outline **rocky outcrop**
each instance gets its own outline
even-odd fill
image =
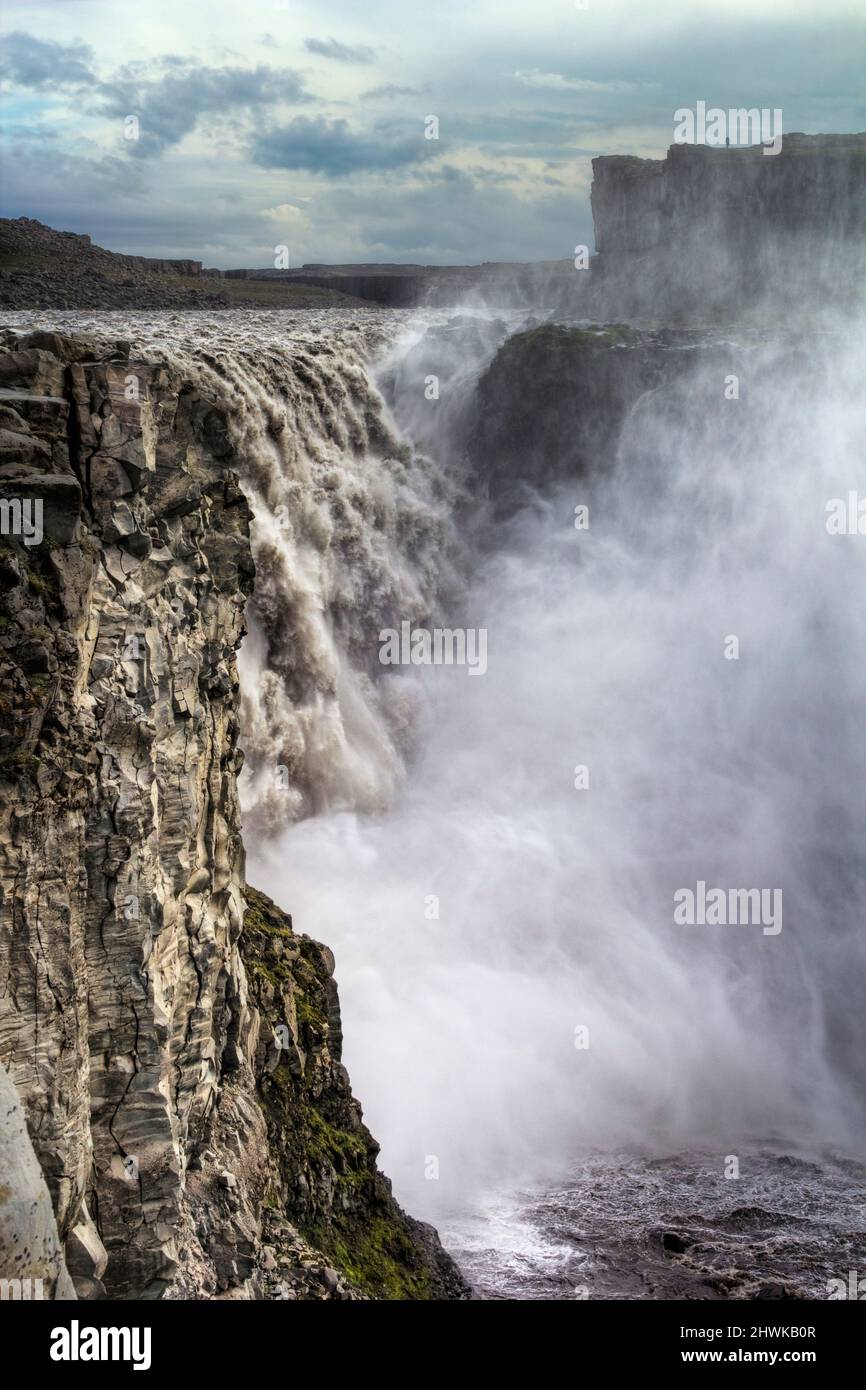
[[[499,512],[508,511],[528,499],[530,490],[544,491],[563,479],[595,480],[614,464],[618,441],[629,413],[645,393],[688,376],[695,366],[713,356],[718,357],[721,383],[728,354],[684,331],[639,329],[627,324],[589,325],[581,328],[552,324],[514,334],[504,343],[479,381],[474,425],[469,436],[467,451],[479,486],[484,488]]]
[[[55,230],[32,218],[0,219],[0,305],[13,309],[47,308],[64,309],[150,309],[175,308],[220,309],[242,307],[352,306],[348,296],[302,285],[240,285],[225,281],[221,271],[203,268],[199,260],[152,258],[111,252],[93,244],[89,236]]]
[[[363,1127],[340,1060],[339,1016],[330,958],[261,899],[247,900],[236,784],[239,768],[237,651],[254,574],[249,542],[249,508],[239,485],[224,411],[168,366],[131,358],[126,343],[107,348],[39,332],[5,336],[0,359],[0,495],[7,501],[0,554],[0,711],[0,1056],[23,1102],[34,1149],[48,1183],[70,1273],[83,1297],[447,1297],[466,1290],[434,1235],[403,1216],[375,1167],[376,1147]],[[24,502],[43,523],[39,539],[21,532]]]
[[[644,391],[659,383],[663,370],[663,356],[654,337],[622,324],[581,328],[550,324],[508,337],[479,382],[474,426],[468,445],[478,479],[499,506],[510,506],[525,499],[527,486],[543,488],[562,476],[588,476],[599,460],[612,458],[625,414]]]
[[[719,329],[654,328],[611,324],[583,326],[547,325],[512,335],[501,347],[478,383],[476,420],[467,440],[467,454],[477,492],[488,495],[498,515],[507,515],[534,497],[548,499],[561,484],[581,484],[573,502],[585,502],[622,467],[630,468],[628,488],[634,499],[640,486],[651,487],[654,469],[663,480],[669,443],[663,426],[675,429],[677,420],[698,410],[708,451],[715,436],[736,440],[736,447],[750,452],[763,424],[757,382],[804,374],[809,368],[809,344],[797,331],[739,332],[735,341]],[[653,434],[642,439],[640,462],[622,459],[621,442],[629,429],[633,440],[640,411],[653,419]]]
[[[252,1000],[261,1022],[252,1062],[266,1124],[272,1169],[269,1175],[271,1207],[289,1217],[297,1230],[351,1278],[355,1286],[373,1298],[460,1298],[466,1289],[431,1228],[406,1216],[392,1199],[390,1184],[375,1165],[379,1147],[365,1126],[341,1061],[342,1031],[332,952],[308,938],[294,933],[291,920],[264,895],[248,888],[246,917],[240,943]]]

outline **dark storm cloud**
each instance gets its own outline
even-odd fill
[[[80,43],[64,44],[50,40],[43,40],[17,30],[5,37],[0,62],[0,78],[11,85],[39,90],[49,87],[57,89],[93,85],[97,80],[91,66],[93,51],[88,44]]]
[[[344,63],[365,65],[371,63],[376,55],[373,49],[363,45],[346,45],[333,38],[326,39],[310,38],[305,40],[304,47],[310,53]]]
[[[430,143],[424,140],[422,122],[417,122],[417,134],[407,134],[404,122],[397,133],[393,127],[376,126],[370,131],[357,133],[342,119],[296,117],[287,124],[255,134],[251,144],[252,159],[262,167],[312,171],[340,177],[359,172],[402,168],[430,155]]]
[[[266,108],[280,102],[297,104],[311,100],[299,75],[291,69],[275,69],[259,66],[253,69],[234,67],[198,67],[182,72],[170,72],[156,81],[142,79],[133,74],[100,85],[103,113],[122,119],[134,114],[140,122],[140,138],[130,142],[130,153],[138,157],[157,155],[179,142],[194,129],[201,116],[243,109],[249,111]]]

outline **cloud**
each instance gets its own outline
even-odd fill
[[[589,133],[609,125],[609,119],[593,103],[590,114],[585,114],[571,104],[565,109],[525,109],[518,114],[475,113],[454,116],[441,126],[443,140],[459,142],[463,146],[471,146],[481,151],[487,159],[550,159],[566,155],[570,158],[584,151],[586,138]]]
[[[364,45],[346,45],[333,38],[326,39],[310,38],[305,40],[304,47],[310,53],[344,63],[365,65],[371,63],[375,57],[375,53],[373,49]]]
[[[485,259],[504,260],[557,259],[567,257],[578,240],[592,244],[592,222],[585,196],[578,191],[550,190],[543,196],[522,197],[506,186],[478,184],[470,175],[450,168],[436,171],[418,187],[346,185],[334,189],[319,213],[322,252],[315,259],[375,260],[465,264]],[[298,246],[299,256],[307,250]]]
[[[1,192],[5,209],[91,235],[116,249],[155,255],[192,255],[218,265],[267,264],[271,241],[291,241],[293,259],[467,261],[561,256],[593,235],[588,203],[589,157],[609,152],[661,156],[672,140],[674,110],[702,97],[717,106],[783,106],[786,130],[863,130],[861,55],[865,28],[846,0],[826,0],[820,16],[796,19],[789,0],[745,0],[697,18],[668,0],[653,8],[612,0],[583,15],[561,0],[536,0],[531,13],[515,3],[447,6],[448,23],[431,25],[426,9],[384,0],[359,9],[350,29],[345,0],[320,0],[301,9],[309,18],[284,28],[273,3],[238,8],[236,0],[208,0],[208,25],[199,24],[190,5],[152,6],[155,22],[143,24],[134,7],[55,0],[0,0],[10,29],[31,28],[0,41],[0,73],[10,94]],[[440,141],[424,141],[422,122],[428,110],[440,114]],[[140,120],[139,142],[122,139],[122,120],[132,114]],[[398,41],[400,66],[380,67]]]
[[[429,87],[419,88],[409,87],[392,84],[384,84],[361,93],[361,99],[391,99],[403,96],[420,96],[430,91]]]
[[[4,37],[2,58],[0,58],[0,76],[11,85],[40,90],[49,87],[55,89],[84,87],[95,84],[97,79],[91,66],[93,51],[89,45],[82,43],[63,44],[52,40],[42,40],[19,30]]]
[[[300,220],[304,215],[304,210],[291,203],[284,203],[273,207],[261,210],[259,216],[264,219],[284,222]]]
[[[101,84],[99,89],[103,113],[122,119],[134,114],[140,122],[139,139],[129,141],[129,152],[138,158],[159,155],[194,130],[200,118],[207,114],[222,114],[235,109],[262,109],[280,102],[299,103],[311,100],[299,75],[290,69],[224,67],[212,68],[202,66],[180,72],[171,71],[157,80],[141,79],[137,73],[122,75],[115,81]]]
[[[3,216],[34,215],[56,227],[70,228],[70,217],[82,213],[74,230],[91,231],[86,218],[93,220],[96,210],[111,206],[124,198],[139,203],[147,195],[141,166],[103,152],[98,144],[85,139],[70,141],[43,129],[32,130],[18,127],[4,132],[6,139],[14,141],[16,159],[5,158],[2,197]]]
[[[424,141],[422,123],[418,121],[418,134],[413,138],[378,126],[369,132],[359,133],[352,130],[344,119],[336,119],[296,117],[286,125],[256,133],[250,145],[253,161],[262,167],[310,171],[339,177],[366,170],[385,170],[406,166],[421,160],[430,153],[429,142]]]
[[[612,80],[598,81],[589,79],[569,77],[559,73],[536,70],[525,72],[517,71],[513,74],[514,78],[526,86],[550,90],[573,91],[595,94],[615,94],[632,93],[647,89],[656,88],[661,84],[621,80]]]

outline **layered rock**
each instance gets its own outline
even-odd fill
[[[701,144],[672,144],[664,160],[607,155],[594,159],[591,197],[597,254],[591,268],[591,313],[605,318],[645,316],[666,320],[672,315],[697,316],[704,322],[723,317],[738,317],[754,307],[766,315],[772,302],[779,318],[807,306],[850,304],[850,295],[862,293],[866,260],[866,135],[810,135],[785,134],[778,154],[765,154],[763,146],[716,148]]]
[[[0,495],[9,502],[0,563],[4,608],[0,639],[0,1054],[24,1105],[33,1146],[51,1191],[59,1234],[80,1297],[458,1296],[466,1290],[432,1233],[410,1222],[392,1200],[341,1065],[339,1016],[328,956],[268,909],[271,934],[243,930],[247,906],[236,782],[239,769],[237,652],[253,578],[247,502],[237,480],[225,413],[167,365],[131,359],[125,343],[107,350],[47,332],[6,336],[0,359]],[[15,502],[41,505],[42,537],[14,534]]]

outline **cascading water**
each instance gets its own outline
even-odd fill
[[[257,583],[242,660],[248,877],[293,912],[298,928],[336,948],[349,1067],[400,1198],[438,1223],[483,1289],[515,1296],[675,1296],[699,1283],[704,1297],[755,1292],[768,1268],[789,1285],[821,1296],[826,1279],[866,1261],[856,1195],[863,1147],[863,825],[866,797],[860,713],[866,688],[866,615],[856,600],[864,537],[827,533],[827,502],[855,488],[866,435],[862,394],[863,324],[800,345],[716,343],[740,371],[741,398],[726,400],[720,360],[683,345],[661,384],[634,400],[616,450],[580,479],[549,459],[544,483],[507,515],[484,500],[499,461],[489,456],[468,472],[463,457],[478,377],[516,325],[499,319],[360,315],[204,317],[192,341],[187,321],[117,324],[230,411],[232,442],[253,507]],[[465,667],[386,669],[378,663],[381,629],[446,621],[488,631],[488,671],[474,679]],[[699,885],[782,894],[778,925],[676,922],[675,894]],[[661,1235],[674,1222],[682,1257],[674,1272]],[[527,378],[525,411],[545,411]],[[574,528],[578,505],[589,506],[589,528]]]
[[[862,1258],[862,1229],[850,1234],[857,1182],[831,1155],[862,1153],[864,1024],[857,993],[864,963],[861,829],[866,809],[866,770],[857,732],[864,693],[866,618],[851,600],[862,568],[858,537],[827,533],[827,500],[847,496],[866,421],[856,385],[863,361],[863,334],[850,328],[799,356],[785,346],[723,345],[741,361],[742,398],[725,400],[723,372],[685,347],[666,384],[635,402],[614,459],[600,459],[597,478],[561,481],[503,523],[478,504],[468,525],[477,562],[461,614],[488,631],[489,672],[477,681],[457,667],[425,670],[417,755],[390,811],[372,818],[344,810],[300,823],[254,866],[260,883],[291,901],[305,928],[335,944],[346,1003],[348,1058],[402,1196],[444,1226],[485,1288],[542,1297],[564,1286],[641,1296],[630,1279],[601,1271],[589,1240],[577,1257],[563,1209],[586,1231],[586,1192],[558,1186],[575,1163],[596,1191],[621,1185],[601,1246],[643,1189],[635,1250],[666,1209],[644,1166],[671,1152],[668,1220],[701,1210],[703,1246],[685,1273],[718,1293],[761,1290],[760,1270],[736,1264],[742,1233],[730,1211],[764,1210],[769,1250],[790,1213],[806,1208],[837,1233],[815,1266],[814,1236],[777,1245],[775,1272],[795,1288],[821,1289],[838,1264]],[[702,882],[728,890],[771,890],[784,906],[777,923],[677,924],[674,894]],[[417,375],[394,411],[413,424],[424,379]],[[555,1221],[541,1199],[515,1200],[521,1185],[560,1194]],[[650,1269],[641,1287],[671,1296],[669,1275]],[[574,530],[574,507],[589,504],[590,528]],[[417,670],[385,681],[419,687]],[[576,766],[587,768],[589,786],[575,787]]]

